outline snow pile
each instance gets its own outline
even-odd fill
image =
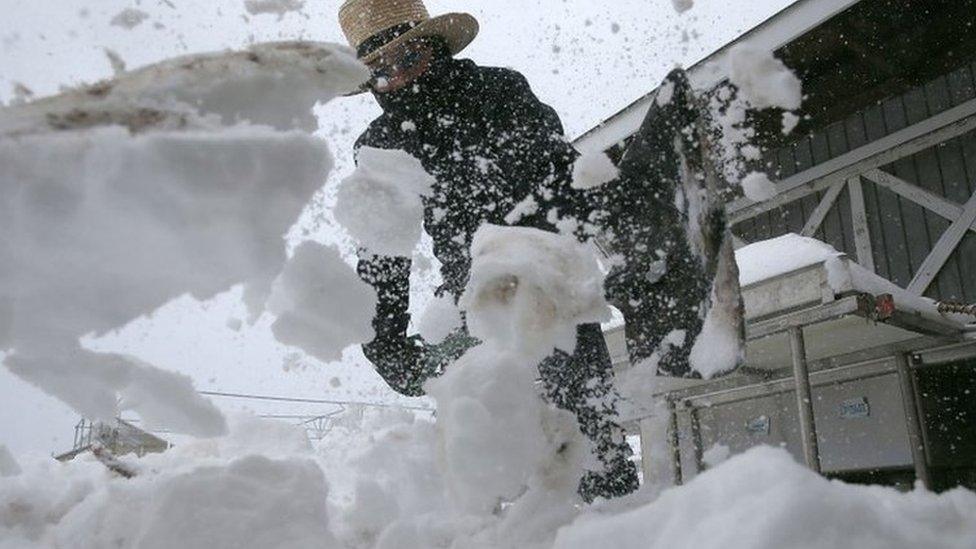
[[[135,410],[157,426],[209,437],[221,433],[226,425],[214,406],[195,394],[189,380],[125,357],[87,352],[79,348],[78,337],[101,335],[186,294],[204,301],[241,283],[253,318],[262,312],[272,284],[287,259],[283,237],[322,184],[333,163],[323,141],[298,130],[314,104],[355,88],[365,70],[344,48],[311,43],[257,45],[246,51],[192,56],[141,69],[115,80],[0,111],[0,265],[0,350],[15,350],[4,363],[15,373],[61,399],[91,419],[112,420],[121,408]],[[272,126],[247,126],[245,119]]]
[[[442,342],[455,331],[463,326],[463,320],[460,311],[456,305],[452,296],[446,295],[432,300],[423,314],[418,324],[418,332],[426,342],[437,345]]]
[[[558,549],[605,547],[644,549],[690,547],[706,549],[727,547],[819,549],[845,546],[877,549],[958,548],[971,547],[976,535],[976,494],[963,490],[956,490],[940,496],[920,490],[905,494],[889,488],[854,486],[824,479],[795,463],[785,450],[762,447],[752,450],[698,476],[686,486],[667,490],[654,502],[620,514],[607,516],[586,516],[560,531],[554,547]]]
[[[421,237],[424,211],[422,198],[429,195],[436,181],[425,171],[419,160],[400,150],[387,150],[365,147],[359,151],[357,170],[340,184],[334,213],[337,219],[360,244],[371,252],[378,255],[410,257]]]
[[[269,14],[274,14],[278,15],[279,21],[287,13],[300,11],[304,8],[305,0],[244,0],[244,5],[247,12],[252,15]]]
[[[444,496],[447,485],[435,452],[438,436],[435,425],[400,411],[337,424],[315,453],[300,443],[301,429],[257,419],[234,424],[230,436],[174,448],[166,454],[124,459],[141,472],[130,481],[110,475],[101,464],[86,456],[64,465],[48,460],[30,462],[19,477],[0,477],[0,549],[135,547],[177,547],[219,549],[345,547],[352,549],[420,549],[456,547],[491,549],[521,549],[725,547],[822,549],[849,545],[880,549],[925,548],[968,549],[976,537],[976,494],[960,489],[938,495],[919,489],[906,494],[890,488],[850,485],[825,479],[794,462],[786,450],[760,447],[722,462],[721,447],[708,452],[715,463],[687,485],[662,490],[655,484],[646,485],[641,492],[609,504],[578,509],[566,500],[521,498],[486,515],[465,513]]]
[[[278,451],[273,444],[284,437],[274,431],[295,430],[303,437],[302,429],[274,423],[257,431],[265,438],[260,443],[249,435],[258,419],[235,426],[230,438],[186,444],[161,455],[151,455],[139,460],[122,458],[140,472],[131,480],[111,476],[100,463],[85,455],[66,466],[52,462],[35,462],[18,477],[0,480],[0,547],[77,547],[82,549],[108,547],[231,549],[236,548],[293,548],[334,547],[327,508],[328,488],[321,468],[313,461],[311,450],[288,446],[289,456],[267,457]]]
[[[802,83],[798,77],[769,51],[744,43],[733,46],[729,53],[728,62],[729,79],[753,108],[760,109],[777,107],[787,110],[798,110],[802,102]]]
[[[18,463],[14,457],[4,445],[0,444],[0,477],[9,477],[18,475],[21,473],[21,469]]]
[[[741,184],[746,197],[755,202],[762,202],[774,198],[778,193],[776,186],[765,173],[757,172],[751,172],[742,179]]]
[[[230,436],[184,443],[163,454],[120,460],[138,475],[128,480],[114,476],[89,455],[62,466],[47,460],[30,462],[18,476],[0,477],[0,548],[107,547],[269,548],[346,547],[351,549],[512,548],[534,549],[592,547],[791,547],[816,549],[848,543],[874,548],[969,547],[976,536],[976,494],[961,489],[939,496],[920,490],[908,493],[829,481],[795,463],[783,449],[758,448],[724,461],[726,449],[714,447],[706,456],[711,468],[683,487],[664,489],[656,471],[642,491],[617,501],[584,507],[576,493],[577,481],[590,463],[590,448],[572,415],[544,403],[535,385],[538,361],[564,340],[566,333],[545,323],[568,327],[606,317],[595,254],[569,238],[528,229],[487,226],[476,235],[473,273],[462,304],[484,340],[426,386],[439,405],[436,424],[404,411],[385,411],[368,418],[357,409],[340,418],[314,454],[300,428],[251,418],[232,418]],[[304,247],[295,258],[316,258],[315,247]],[[546,315],[525,316],[532,303]],[[307,270],[297,267],[298,288]],[[521,326],[515,331],[495,324]]]
[[[598,323],[611,319],[610,309],[604,298],[603,277],[594,247],[579,244],[571,237],[525,228],[485,225],[476,232],[471,248],[472,264],[470,279],[459,306],[468,313],[468,324],[472,335],[485,341],[497,341],[528,355],[548,355],[554,347],[570,352],[575,350],[577,325],[585,323]]]
[[[267,308],[278,318],[271,327],[275,337],[283,343],[295,346],[324,362],[340,361],[344,349],[351,345],[372,340],[374,336],[372,322],[377,300],[375,290],[361,280],[345,262],[337,249],[312,242],[305,242],[296,249],[293,256],[276,281]]]
[[[583,152],[576,161],[573,168],[572,187],[578,189],[588,189],[601,186],[619,177],[619,171],[607,155],[602,152]]]

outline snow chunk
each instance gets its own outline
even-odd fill
[[[672,4],[676,12],[683,13],[693,8],[694,4],[694,0],[672,0]]]
[[[22,471],[16,460],[6,446],[0,444],[0,477],[10,477],[20,475]]]
[[[280,20],[286,13],[300,11],[304,8],[305,0],[244,0],[245,8],[249,14],[253,15],[268,14],[277,14]]]
[[[123,74],[126,69],[126,63],[117,52],[109,48],[102,48],[112,68],[113,72],[116,76]]]
[[[806,267],[820,263],[843,254],[827,244],[815,239],[792,234],[787,235],[746,246],[736,251],[736,259],[740,273],[740,283],[743,287]]]
[[[717,296],[720,290],[718,281],[713,289],[711,302],[716,304],[708,310],[701,330],[693,345],[689,357],[691,368],[701,374],[705,380],[716,376],[733,370],[743,362],[745,350],[741,334],[742,324],[741,314],[737,303],[721,303]]]
[[[783,135],[789,135],[796,128],[799,123],[801,119],[797,114],[790,112],[784,112],[782,116],[782,131]]]
[[[275,283],[267,308],[278,317],[272,328],[275,337],[284,344],[296,346],[325,363],[340,360],[344,349],[351,345],[369,341],[374,337],[372,320],[377,300],[375,290],[360,279],[344,261],[337,249],[312,242],[305,242],[299,246]]]
[[[601,186],[619,177],[619,171],[607,155],[602,152],[582,153],[573,166],[572,187],[576,189],[589,189]]]
[[[357,169],[339,185],[335,213],[336,218],[363,247],[377,255],[410,257],[421,237],[424,211],[422,197],[429,195],[436,181],[424,169],[420,161],[403,151],[363,147],[359,152]]]
[[[270,285],[286,259],[283,236],[315,192],[332,163],[322,141],[302,133],[281,133],[265,128],[239,127],[220,131],[133,135],[117,127],[0,139],[0,211],[18,213],[0,216],[0,233],[7,236],[0,253],[0,297],[0,316],[9,319],[3,344],[27,355],[49,354],[59,347],[74,349],[77,338],[90,333],[102,334],[156,309],[172,299],[187,293],[204,301],[242,282],[251,312],[260,312]]]
[[[731,459],[717,468],[702,473],[685,486],[665,491],[654,501],[623,513],[587,516],[560,530],[554,545],[555,549],[570,549],[612,546],[621,549],[643,549],[649,547],[748,547],[752,549],[774,549],[784,547],[811,549],[838,546],[907,549],[918,547],[966,547],[976,535],[976,494],[965,490],[956,490],[940,496],[923,490],[904,493],[892,488],[855,486],[828,480],[797,464],[785,450],[760,447]]]
[[[521,201],[506,215],[505,220],[506,224],[514,225],[524,218],[536,214],[539,209],[539,204],[535,197],[531,194]]]
[[[421,317],[418,326],[418,331],[425,341],[435,345],[441,343],[451,334],[463,326],[463,322],[460,311],[454,301],[453,297],[448,295],[433,299]]]
[[[111,25],[120,27],[126,30],[131,30],[137,27],[150,17],[149,14],[144,11],[134,8],[125,8],[114,16],[110,22]]]
[[[798,110],[802,102],[802,83],[796,75],[769,51],[756,48],[748,44],[738,44],[729,51],[729,78],[752,107],[759,109],[777,107],[788,110]]]
[[[425,388],[437,402],[440,444],[443,454],[443,473],[452,497],[463,509],[476,514],[490,514],[501,502],[512,502],[530,488],[560,492],[562,505],[572,505],[576,500],[575,488],[591,451],[589,442],[581,434],[574,415],[544,403],[539,397],[534,381],[538,374],[536,356],[524,355],[493,339],[469,351],[440,377],[429,382]]]
[[[610,309],[604,298],[602,273],[597,258],[597,253],[592,247],[580,244],[571,236],[565,236],[530,228],[484,225],[475,234],[471,250],[472,262],[470,281],[459,304],[467,314],[468,325],[473,336],[483,340],[495,340],[520,347],[523,352],[549,354],[554,347],[571,352],[575,349],[577,325],[590,322],[598,323],[611,319]]]
[[[21,108],[6,110],[0,117],[0,134],[18,134],[81,129],[112,124],[124,125],[134,132],[163,128],[184,129],[202,126],[209,130],[215,117],[222,125],[233,125],[246,121],[283,130],[300,129],[310,132],[318,129],[318,120],[312,110],[315,105],[352,91],[369,78],[369,70],[356,59],[355,52],[344,46],[313,42],[274,42],[252,45],[245,50],[197,54],[175,58],[126,73],[114,79],[68,91],[58,96],[35,101]],[[206,117],[206,122],[196,119]]]
[[[729,459],[731,452],[730,448],[728,446],[721,444],[715,444],[703,453],[702,459],[704,464],[710,469],[717,467]]]
[[[755,202],[762,202],[774,198],[778,193],[776,186],[768,177],[765,173],[759,172],[751,172],[742,179],[741,183],[745,196],[749,199]]]
[[[15,354],[6,358],[4,364],[11,372],[71,406],[86,418],[110,422],[123,410],[132,410],[138,413],[150,428],[162,427],[180,433],[203,437],[212,437],[224,434],[227,429],[226,421],[220,411],[209,401],[196,392],[189,377],[159,369],[137,359],[120,355],[96,353],[81,349],[68,353],[60,352],[56,355],[26,356]]]
[[[262,312],[273,282],[286,260],[284,236],[324,180],[333,163],[323,141],[304,132],[291,130],[303,116],[314,121],[313,105],[355,87],[365,69],[346,48],[299,42],[255,45],[246,51],[188,56],[127,73],[116,79],[0,111],[0,254],[0,349],[15,349],[4,365],[93,418],[112,419],[120,396],[122,408],[135,410],[160,426],[208,437],[223,431],[223,420],[208,401],[196,396],[187,380],[125,357],[85,353],[78,346],[78,337],[102,335],[183,295],[205,300],[240,284],[252,318]],[[239,123],[246,118],[268,125],[257,127]]]

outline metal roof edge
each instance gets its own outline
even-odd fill
[[[862,0],[800,0],[778,12],[755,27],[696,63],[688,70],[692,85],[699,89],[713,88],[727,77],[720,61],[734,45],[749,40],[757,47],[774,51],[822,24],[843,11],[860,2]],[[634,133],[639,127],[656,93],[656,88],[572,141],[574,146],[582,152],[604,151]]]

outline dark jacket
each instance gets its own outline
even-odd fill
[[[431,197],[425,199],[425,229],[432,238],[436,257],[441,261],[444,283],[439,292],[459,298],[467,281],[470,262],[469,250],[474,232],[484,223],[504,225],[506,215],[531,194],[540,205],[537,212],[519,220],[516,224],[552,230],[547,218],[554,207],[562,215],[572,215],[577,200],[569,185],[576,152],[565,139],[561,123],[554,110],[538,100],[521,74],[509,69],[476,66],[472,61],[442,58],[412,87],[389,94],[376,95],[384,111],[357,140],[356,149],[365,146],[384,149],[401,149],[417,158],[437,182]],[[358,271],[361,277],[377,289],[379,300],[374,324],[376,339],[363,347],[366,355],[391,387],[406,395],[422,395],[422,383],[439,372],[445,361],[431,359],[432,348],[418,337],[407,338],[410,258],[372,256],[361,253]]]

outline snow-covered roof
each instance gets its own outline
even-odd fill
[[[698,89],[711,89],[727,78],[725,57],[732,46],[747,40],[753,47],[769,51],[774,51],[798,38],[854,5],[861,0],[798,0],[758,26],[700,61],[689,69],[689,76],[694,87]],[[574,145],[582,152],[604,151],[632,135],[639,127],[656,93],[655,89],[575,140]]]

